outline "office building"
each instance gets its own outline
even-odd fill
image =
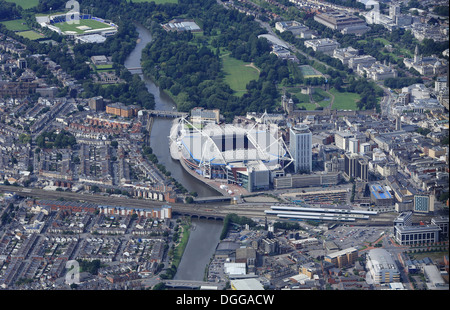
[[[312,170],[312,134],[307,125],[297,125],[290,128],[290,150],[293,160],[296,173],[301,172],[305,172],[310,173]]]
[[[415,195],[414,198],[414,211],[415,213],[419,213],[426,214],[434,211],[434,195],[430,194],[432,195]]]
[[[299,36],[297,37],[308,39],[312,37],[313,33],[308,27],[296,21],[283,21],[279,22],[275,22],[275,28],[282,33],[282,32],[287,31],[291,31],[294,36]]]
[[[357,56],[353,57],[348,60],[348,65],[350,69],[356,70],[358,67],[358,65],[369,67],[376,62],[376,58],[370,55],[359,55],[361,56],[355,55]]]
[[[397,16],[399,16],[401,14],[400,9],[400,5],[396,4],[391,4],[389,8],[389,18],[393,20],[395,20]]]
[[[398,225],[394,227],[394,234],[396,242],[401,245],[407,245],[429,243],[434,243],[440,241],[440,233],[441,229],[438,225],[430,225],[403,226]]]
[[[379,81],[384,80],[389,78],[393,78],[397,77],[397,71],[391,67],[392,66],[382,64],[378,62],[376,62],[368,66],[360,64],[357,65],[357,73],[363,76],[365,75],[366,77],[371,79],[375,81]]]
[[[367,257],[367,264],[366,266],[375,284],[379,284],[396,282],[400,282],[400,273],[392,256],[390,253],[383,249],[373,249],[368,252]]]
[[[91,110],[96,111],[101,111],[105,109],[103,98],[102,96],[98,96],[89,99],[89,106]]]
[[[326,38],[322,38],[320,39],[316,39],[308,40],[304,42],[304,46],[312,48],[315,52],[321,52],[326,54],[333,55],[334,50],[340,47],[340,43],[332,39]]]
[[[121,103],[114,103],[106,106],[106,112],[107,114],[111,114],[123,117],[132,117],[137,116],[137,112],[139,111],[139,107],[135,105],[130,105],[128,106]]]
[[[358,257],[358,252],[357,248],[352,247],[343,250],[331,253],[325,256],[324,260],[327,262],[331,263],[336,266],[336,267],[341,268],[351,265],[353,265]]]
[[[439,76],[441,77],[437,77],[435,83],[435,91],[438,92],[442,91],[443,90],[448,88],[448,81],[447,76]]]
[[[358,56],[358,50],[353,48],[354,47],[345,47],[347,48],[343,48],[335,49],[333,53],[333,58],[337,58],[338,59],[345,65],[347,65],[350,59],[354,58],[354,57]]]
[[[378,184],[374,184],[369,187],[370,193],[370,198],[371,202],[377,206],[389,206],[394,205],[394,198],[389,191],[385,187]]]
[[[354,178],[354,179],[358,178],[362,181],[368,181],[368,160],[361,155],[355,153],[351,153],[347,152],[344,157],[344,176],[348,179]]]
[[[196,107],[191,110],[191,119],[193,123],[208,122],[213,122],[217,124],[220,122],[220,110],[218,109],[212,109],[212,110],[201,108],[203,107]]]
[[[273,185],[275,189],[292,188],[297,188],[315,186],[333,186],[338,184],[340,180],[340,172],[328,172],[326,173],[318,173],[297,175],[293,175],[281,176],[273,179]]]
[[[335,11],[329,12],[314,15],[314,20],[334,30],[341,30],[349,27],[360,26],[365,26],[366,22],[362,19],[348,13],[339,11]]]
[[[395,219],[394,220],[394,227],[399,226],[411,226],[412,224],[412,211],[405,211],[407,212],[403,212]]]
[[[408,245],[428,243],[434,243],[444,239],[448,238],[448,226],[449,224],[448,217],[440,217],[432,218],[431,225],[414,225],[412,222],[413,211],[408,211],[406,212],[402,212],[394,221],[394,237],[397,243],[401,245]]]
[[[355,138],[350,138],[349,141],[349,146],[348,151],[352,153],[359,153],[359,140]]]
[[[449,235],[449,217],[447,216],[438,216],[440,217],[432,218],[431,223],[432,225],[436,225],[437,226],[441,229],[440,232],[440,240],[447,239],[448,239]]]
[[[334,134],[335,141],[335,145],[339,148],[343,150],[347,151],[349,146],[349,142],[350,138],[354,138],[354,134],[348,131],[339,131]]]

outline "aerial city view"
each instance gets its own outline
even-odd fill
[[[5,0],[0,0],[0,291],[62,291],[123,290],[196,292],[198,298],[185,294],[175,300],[177,305],[269,304],[274,301],[267,291],[449,291],[449,0]],[[212,291],[235,293],[214,299],[205,296]]]

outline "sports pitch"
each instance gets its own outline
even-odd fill
[[[16,34],[28,39],[33,40],[37,40],[45,38],[45,36],[44,35],[33,30],[27,30],[29,31],[24,31],[16,32]]]
[[[89,30],[102,29],[109,29],[113,28],[109,24],[100,22],[96,20],[90,19],[80,19],[79,21],[71,23],[65,22],[61,23],[57,23],[51,24],[54,26],[59,28],[63,32],[67,34],[69,33],[82,34],[89,33]]]
[[[23,31],[30,30],[30,29],[27,25],[25,20],[23,19],[16,19],[18,20],[14,20],[4,21],[0,23],[4,25],[8,30],[15,31]]]
[[[319,78],[324,76],[319,72],[315,70],[315,69],[308,65],[303,65],[305,66],[300,66],[300,69],[302,74],[304,78],[312,78],[317,77]]]

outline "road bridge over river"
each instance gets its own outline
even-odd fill
[[[146,112],[151,116],[158,117],[173,118],[186,117],[190,114],[183,112],[173,111],[155,110],[142,110]]]

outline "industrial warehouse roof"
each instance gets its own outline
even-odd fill
[[[264,288],[261,283],[257,279],[251,278],[252,279],[247,279],[231,280],[231,284],[234,289],[237,290],[264,290]]]

